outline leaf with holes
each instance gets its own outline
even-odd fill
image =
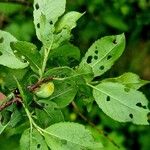
[[[21,150],[48,150],[47,144],[46,144],[45,140],[37,130],[33,130],[32,133],[30,129],[28,129],[24,131],[21,137],[20,142],[20,146]]]
[[[16,41],[18,40],[9,33],[4,31],[2,31],[0,29],[0,65],[1,65],[14,69],[22,69],[28,66],[28,64],[23,62],[23,59],[22,62],[20,58],[19,60],[14,54],[10,46],[10,43],[14,41]]]
[[[76,23],[77,21],[83,14],[80,13],[75,11],[70,11],[72,12],[69,12],[62,17],[59,21],[56,26],[56,32],[59,32],[64,29],[68,29],[70,31],[74,28],[76,27]]]
[[[103,82],[96,86],[92,86],[93,88],[93,95],[98,105],[103,111],[105,113],[109,116],[115,120],[122,122],[132,122],[136,124],[143,124],[147,125],[149,124],[149,120],[147,116],[149,112],[148,106],[148,102],[146,98],[142,93],[131,88],[127,88],[126,86],[119,83],[107,82]]]
[[[58,123],[51,126],[46,129],[46,130],[48,133],[49,134],[45,133],[44,136],[48,146],[52,149],[50,150],[70,150],[70,149],[74,150],[87,149],[94,150],[102,148],[102,144],[100,143],[95,142],[94,138],[92,136],[90,131],[86,129],[85,128],[84,126],[76,123],[63,122],[65,123]]]
[[[53,42],[54,40],[52,47],[52,49],[55,49],[59,47],[60,46],[61,46],[71,38],[70,31],[66,29],[63,29],[62,31],[54,35],[54,37]]]
[[[38,39],[45,45],[43,46],[49,47],[52,43],[53,39],[52,35],[53,37],[54,29],[55,31],[54,25],[60,16],[64,13],[65,9],[66,0],[34,0],[34,13],[33,11],[34,17],[34,21],[36,32]]]
[[[71,37],[71,30],[76,27],[76,24],[77,20],[84,14],[82,14],[78,12],[72,11],[73,12],[69,12],[62,17],[58,22],[56,25],[55,33],[57,33],[54,36],[54,41],[53,48],[57,48],[62,43],[65,41],[68,41]]]
[[[114,78],[109,78],[102,81],[115,82],[117,82],[122,84],[130,88],[137,89],[138,89],[143,86],[149,83],[150,83],[150,81],[139,79],[141,78],[137,75],[133,73],[129,72],[128,73],[124,73],[124,74],[118,77]]]
[[[15,51],[17,51],[17,53],[20,53],[29,63],[32,70],[37,73],[40,73],[41,67],[42,69],[41,56],[39,52],[38,53],[37,47],[33,44],[28,42],[22,41],[19,41],[15,42],[11,42],[11,44],[10,44],[12,49]]]
[[[97,41],[90,47],[88,51],[85,55],[85,56],[82,60],[80,64],[79,68],[83,66],[85,64],[87,64],[91,66],[95,77],[98,76],[102,75],[104,73],[108,70],[109,70],[116,60],[120,57],[124,50],[125,46],[125,38],[124,34],[119,34],[121,35],[108,36],[104,37]]]

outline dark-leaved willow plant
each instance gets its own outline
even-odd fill
[[[80,60],[80,49],[68,42],[70,41],[71,35],[71,31],[76,25],[77,20],[84,14],[74,11],[64,13],[65,11],[66,0],[34,0],[34,22],[37,38],[41,41],[42,45],[41,49],[38,50],[36,46],[32,43],[24,41],[18,41],[14,36],[7,32],[0,30],[0,79],[1,93],[6,93],[7,97],[0,101],[0,118],[2,118],[0,124],[0,133],[14,129],[14,134],[21,134],[20,145],[20,149],[25,150],[34,150],[38,149],[45,150],[98,150],[103,147],[101,143],[95,141],[90,131],[80,124],[72,122],[66,122],[62,110],[63,108],[68,106],[71,102],[75,105],[74,101],[78,101],[78,97],[85,95],[81,99],[86,101],[85,105],[87,106],[91,105],[95,101],[101,110],[110,117],[120,122],[131,122],[140,125],[148,125],[150,121],[150,112],[148,108],[148,101],[144,95],[138,89],[150,81],[141,80],[138,75],[129,72],[115,78],[110,78],[99,81],[95,78],[105,73],[123,53],[125,46],[125,38],[124,34],[108,36],[102,38],[96,41],[87,51],[84,57]],[[72,64],[77,64],[76,62],[81,62],[76,67]]]

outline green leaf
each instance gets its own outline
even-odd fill
[[[31,68],[34,72],[39,73],[39,72],[42,67],[41,67],[42,65],[41,60],[41,56],[37,49],[37,47],[33,44],[28,42],[22,41],[19,41],[15,42],[11,42],[11,47],[14,51],[14,52],[16,51],[22,55],[29,63]]]
[[[149,83],[150,83],[150,81],[139,79],[141,78],[137,75],[133,73],[129,72],[128,73],[124,73],[124,74],[120,76],[115,78],[111,78],[103,80],[104,81],[113,82],[117,82],[122,84],[130,88],[137,89],[138,89],[143,86]]]
[[[148,116],[149,110],[147,104],[148,106],[148,102],[146,98],[142,93],[131,88],[127,88],[126,86],[119,83],[107,82],[103,82],[96,86],[92,86],[93,88],[93,95],[98,105],[103,111],[105,113],[109,116],[115,120],[122,122],[132,122],[136,124],[143,124],[147,125],[149,124],[149,120]]]
[[[53,81],[55,86],[55,90],[54,92],[49,99],[50,100],[54,101],[59,107],[64,107],[68,105],[74,98],[77,92],[78,88],[81,85],[85,85],[86,87],[85,79],[83,78],[88,77],[88,80],[91,75],[92,75],[90,71],[87,72],[83,70],[79,72],[72,69],[68,67],[57,67],[59,68],[54,68],[47,71],[45,74],[46,77],[54,77],[54,79]]]
[[[94,75],[93,71],[91,67],[92,66],[87,65],[89,64],[85,64],[76,69],[76,72],[81,75],[82,75],[82,76],[84,79],[85,80],[88,82],[89,82],[93,79]]]
[[[38,100],[38,102],[37,103],[42,107],[38,109],[37,107],[35,111],[36,113],[36,115],[38,119],[37,121],[40,126],[44,128],[46,128],[51,125],[55,123],[61,122],[64,121],[64,117],[60,109],[57,109],[57,105],[54,102],[46,100],[42,99],[44,100]]]
[[[60,66],[68,66],[72,64],[72,63],[80,60],[80,51],[78,47],[77,49],[77,47],[73,45],[68,43],[69,44],[66,44],[58,48],[51,51],[49,55],[49,64],[52,66],[56,65],[58,66],[62,65]]]
[[[31,102],[31,96],[30,98],[27,90],[26,87],[24,87],[22,83],[18,81],[18,80],[15,76],[14,78],[17,84],[18,90],[19,88],[20,95],[22,99],[24,104],[25,104],[26,107],[28,107],[27,103],[30,102]]]
[[[121,35],[109,36],[104,37],[97,41],[91,46],[80,64],[79,68],[83,66],[85,64],[87,64],[91,66],[94,74],[94,76],[99,76],[101,75],[111,68],[111,67],[114,63],[121,55],[125,47],[125,38],[124,34],[119,34]]]
[[[6,123],[8,124],[2,125],[1,123],[0,121],[0,136],[2,133],[9,124],[11,122]]]
[[[17,77],[19,81],[23,79],[27,71],[27,68],[23,69],[18,69],[16,70],[8,68],[4,66],[0,66],[0,85],[2,84],[6,87],[10,89],[14,89],[16,87],[16,83],[14,79],[14,78],[11,77],[13,76],[17,76]]]
[[[20,146],[21,150],[38,150],[36,149],[43,150],[48,150],[47,144],[46,143],[44,139],[40,134],[38,131],[34,130],[31,132],[30,129],[28,129],[24,131],[21,137],[20,142]]]
[[[16,126],[22,119],[23,118],[21,112],[19,110],[18,111],[16,107],[15,109],[11,116],[10,123],[9,125],[13,128],[16,127]]]
[[[83,14],[80,13],[75,11],[70,11],[72,12],[69,12],[62,17],[58,23],[56,27],[56,32],[60,32],[61,30],[66,29],[70,30],[70,33],[72,29],[76,27],[76,23],[77,21]]]
[[[86,75],[86,73],[84,72],[79,72],[79,73],[71,68],[69,67],[58,67],[51,69],[47,71],[44,75],[44,77],[51,77],[55,78],[53,79],[57,81],[61,81],[63,82],[64,80],[69,81],[73,81],[75,83],[79,82],[84,75]]]
[[[67,80],[61,81],[57,80],[59,81],[54,81],[55,89],[54,93],[47,99],[50,100],[51,100],[57,104],[57,106],[63,108],[61,107],[65,107],[70,103],[72,102],[70,101],[73,101],[75,96],[77,92],[77,88],[74,82],[75,81]]]
[[[10,43],[13,42],[17,41],[17,39],[12,36],[12,35],[7,32],[3,31],[0,30],[0,65],[1,65],[14,69],[22,69],[28,66],[28,64],[23,62],[16,57],[13,52],[10,46]]]
[[[76,27],[76,23],[77,21],[83,14],[82,14],[78,12],[73,11],[71,12],[70,12],[66,14],[60,19],[56,25],[55,33],[57,33],[54,36],[54,42],[52,47],[53,49],[59,47],[63,42],[68,41],[71,37],[71,30]]]
[[[54,40],[52,47],[52,49],[55,49],[62,45],[70,39],[71,37],[70,31],[67,29],[63,29],[62,31],[54,35],[54,39],[53,42]]]
[[[52,76],[50,77],[61,78],[67,78],[75,74],[75,72],[72,68],[64,66],[65,67],[58,67],[51,69],[49,69],[46,73],[45,71],[44,77],[49,77]]]
[[[54,25],[60,16],[64,13],[65,9],[66,0],[34,0],[34,22],[37,36],[40,41],[47,47],[52,44],[53,39]]]
[[[91,150],[98,149],[102,148],[102,144],[100,143],[96,143],[90,132],[82,125],[76,123],[72,123],[66,122],[64,123],[58,123],[51,126],[46,129],[46,131],[50,134],[45,133],[44,136],[46,141],[48,145],[51,149],[52,150],[68,150],[73,149],[71,150],[89,149]]]

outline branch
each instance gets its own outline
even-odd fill
[[[78,107],[75,103],[76,102],[72,102],[72,104],[75,110],[81,118],[91,126],[97,130],[97,132],[104,136],[106,139],[107,137],[107,141],[108,139],[113,145],[119,149],[120,149],[120,146],[112,139],[106,134],[108,133],[106,133],[102,130],[101,130],[98,128],[97,128],[95,124],[83,115]]]
[[[27,87],[30,92],[32,92],[37,88],[44,83],[48,82],[49,81],[53,80],[53,77],[48,77],[46,78],[45,78],[41,80],[34,84]]]
[[[9,3],[18,4],[26,6],[31,6],[33,5],[29,2],[25,0],[1,0],[0,3]]]
[[[19,103],[17,102],[22,103],[21,99],[18,97],[15,98],[7,102],[0,106],[0,111],[1,111],[6,108],[13,104],[14,103]]]

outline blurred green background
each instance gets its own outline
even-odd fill
[[[86,12],[84,16],[79,20],[77,28],[73,30],[73,36],[70,42],[79,47],[81,51],[81,55],[83,56],[91,44],[96,40],[104,36],[108,35],[119,34],[124,32],[126,36],[126,49],[124,53],[112,68],[112,69],[105,73],[101,78],[118,76],[125,72],[133,72],[138,74],[141,78],[146,80],[150,80],[150,0],[67,0],[67,11],[71,11],[73,10],[81,12]],[[150,150],[150,126],[137,126],[130,123],[119,123],[106,116],[95,104],[91,112],[89,114],[79,100],[78,104],[81,108],[83,110],[83,114],[92,120],[99,128],[104,130],[115,142],[121,146],[121,149],[134,150],[132,149],[141,150]],[[16,4],[8,3],[0,3],[0,29],[7,31],[13,34],[19,40],[23,40],[30,41],[34,43],[40,47],[41,43],[37,39],[35,33],[33,22],[32,6],[28,6]],[[13,150],[17,149],[17,142],[19,138],[19,135],[15,136],[12,136],[8,138],[6,133],[5,138],[0,136],[0,150],[6,150],[11,148]],[[75,114],[75,113],[71,106],[69,109],[65,110],[65,114],[68,120],[80,122],[86,124],[80,117]],[[104,145],[105,149],[112,150],[117,149],[105,138],[104,138],[91,128],[97,140],[101,140]],[[150,101],[150,85],[146,85],[141,89]],[[32,3],[32,0],[28,1]]]

